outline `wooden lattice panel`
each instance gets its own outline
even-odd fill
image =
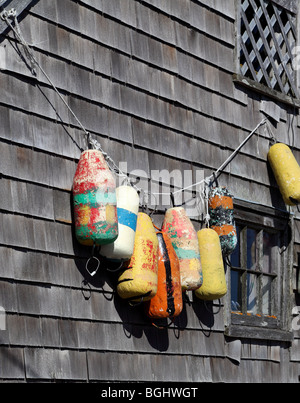
[[[272,89],[293,97],[298,97],[298,93],[295,80],[295,73],[293,69],[293,49],[296,43],[296,31],[295,22],[296,18],[294,14],[270,0],[242,0],[241,11],[241,44],[240,63],[242,75],[262,84],[267,86]]]

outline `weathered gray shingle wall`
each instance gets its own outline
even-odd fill
[[[200,300],[187,304],[174,329],[161,331],[151,326],[145,317],[142,307],[134,308],[121,301],[114,293],[115,278],[103,269],[96,279],[87,277],[84,264],[91,251],[74,241],[71,208],[71,186],[80,153],[86,146],[83,132],[40,72],[35,79],[15,51],[13,35],[9,33],[0,43],[5,59],[1,61],[0,84],[0,149],[0,209],[0,303],[7,312],[7,330],[0,332],[0,378],[20,380],[48,380],[63,379],[69,381],[103,380],[206,381],[299,381],[299,334],[290,352],[285,343],[260,342],[247,340],[241,343],[241,364],[229,359],[228,344],[224,337],[224,307],[215,306],[213,315]],[[37,59],[86,128],[99,140],[104,150],[117,162],[127,161],[129,170],[144,170],[149,177],[151,170],[204,169],[208,175],[223,163],[230,154],[262,119],[259,96],[238,88],[233,84],[235,35],[235,0],[218,1],[166,0],[162,1],[110,0],[42,0],[37,3],[19,24],[25,37],[33,47]],[[260,128],[260,137],[252,139],[222,175],[222,184],[227,185],[237,197],[271,206],[276,201],[280,207],[280,197],[274,183],[270,184],[266,160],[269,143],[268,133]],[[297,134],[298,121],[291,108],[282,106],[281,119],[274,131],[279,140],[293,145],[296,157],[300,160],[300,146]],[[163,215],[155,215],[154,220],[159,226]],[[296,222],[296,242],[300,245],[299,230]],[[90,285],[82,283],[86,277]],[[270,190],[276,195],[272,200]]]

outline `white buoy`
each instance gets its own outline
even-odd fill
[[[116,189],[118,225],[118,238],[112,243],[101,247],[100,254],[110,260],[119,261],[125,261],[130,259],[133,253],[137,220],[137,216],[139,208],[139,196],[136,190],[130,186],[121,186]]]

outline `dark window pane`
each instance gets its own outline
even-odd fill
[[[239,272],[232,270],[231,271],[231,308],[233,312],[241,312],[242,308],[241,295],[241,276]]]
[[[262,283],[263,281],[262,288],[262,314],[267,315],[271,315],[272,313],[271,305],[271,301],[272,293],[271,295],[272,285],[272,281],[275,281],[271,278],[273,277],[265,276],[263,276]]]
[[[264,231],[263,236],[263,260],[262,271],[266,273],[276,273],[277,271],[278,257],[278,234],[272,234]]]
[[[258,301],[257,294],[257,276],[254,274],[248,274],[247,277],[247,312],[249,313],[256,314],[258,313],[258,309],[257,305]]]
[[[247,269],[251,269],[254,270],[256,269],[257,253],[256,241],[257,231],[248,228],[247,231]]]

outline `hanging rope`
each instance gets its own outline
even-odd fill
[[[73,111],[60,93],[55,85],[48,75],[37,60],[32,51],[27,41],[25,40],[20,28],[17,18],[17,14],[15,8],[8,11],[5,10],[0,14],[2,21],[3,19],[14,33],[17,40],[22,46],[24,50],[25,55],[29,61],[31,66],[31,73],[35,76],[37,75],[35,67],[38,67],[41,72],[52,87],[55,91],[63,103],[67,108],[78,124],[84,132],[87,138],[88,146],[90,139],[90,134],[85,128],[79,119]],[[14,22],[14,26],[10,21],[11,18]]]
[[[38,68],[52,87],[68,110],[74,118],[85,134],[88,148],[95,149],[101,151],[108,164],[110,169],[115,172],[116,175],[123,178],[125,183],[134,187],[137,191],[143,195],[142,199],[142,203],[145,203],[145,193],[143,189],[137,187],[130,179],[129,174],[123,172],[110,156],[103,150],[100,144],[97,140],[93,139],[89,131],[87,131],[77,116],[65,100],[53,82],[37,60],[22,33],[17,18],[17,14],[15,8],[8,11],[4,10],[0,14],[1,19],[5,21],[10,28],[14,33],[16,38],[23,48],[25,55],[29,62],[31,67],[31,73],[36,76],[36,67]],[[151,196],[158,196],[171,195],[174,201],[174,195],[176,194],[200,185],[206,184],[206,188],[211,185],[225,169],[229,163],[233,160],[243,147],[257,131],[260,127],[266,124],[269,135],[272,142],[277,142],[269,126],[267,118],[264,118],[238,147],[233,152],[220,167],[216,170],[208,177],[196,183],[172,192],[162,192],[154,193],[146,192]],[[208,223],[208,212],[205,218],[206,223]],[[206,189],[204,190],[203,196],[205,201],[206,194],[205,196]],[[14,25],[10,21],[12,18]],[[203,199],[201,194],[199,192],[201,199]]]
[[[208,228],[210,227],[210,222],[209,205],[209,184],[208,182],[204,183],[206,184],[204,192],[205,210],[204,221],[207,229]]]
[[[213,181],[217,179],[218,177],[232,160],[233,160],[242,148],[250,139],[257,131],[259,128],[268,122],[268,118],[264,118],[247,137],[234,151],[226,160],[223,164],[208,177],[198,182],[178,190],[172,192],[173,195],[203,184],[207,182],[211,183]],[[171,193],[153,193],[156,195],[168,195]],[[274,139],[271,136],[272,140]]]

